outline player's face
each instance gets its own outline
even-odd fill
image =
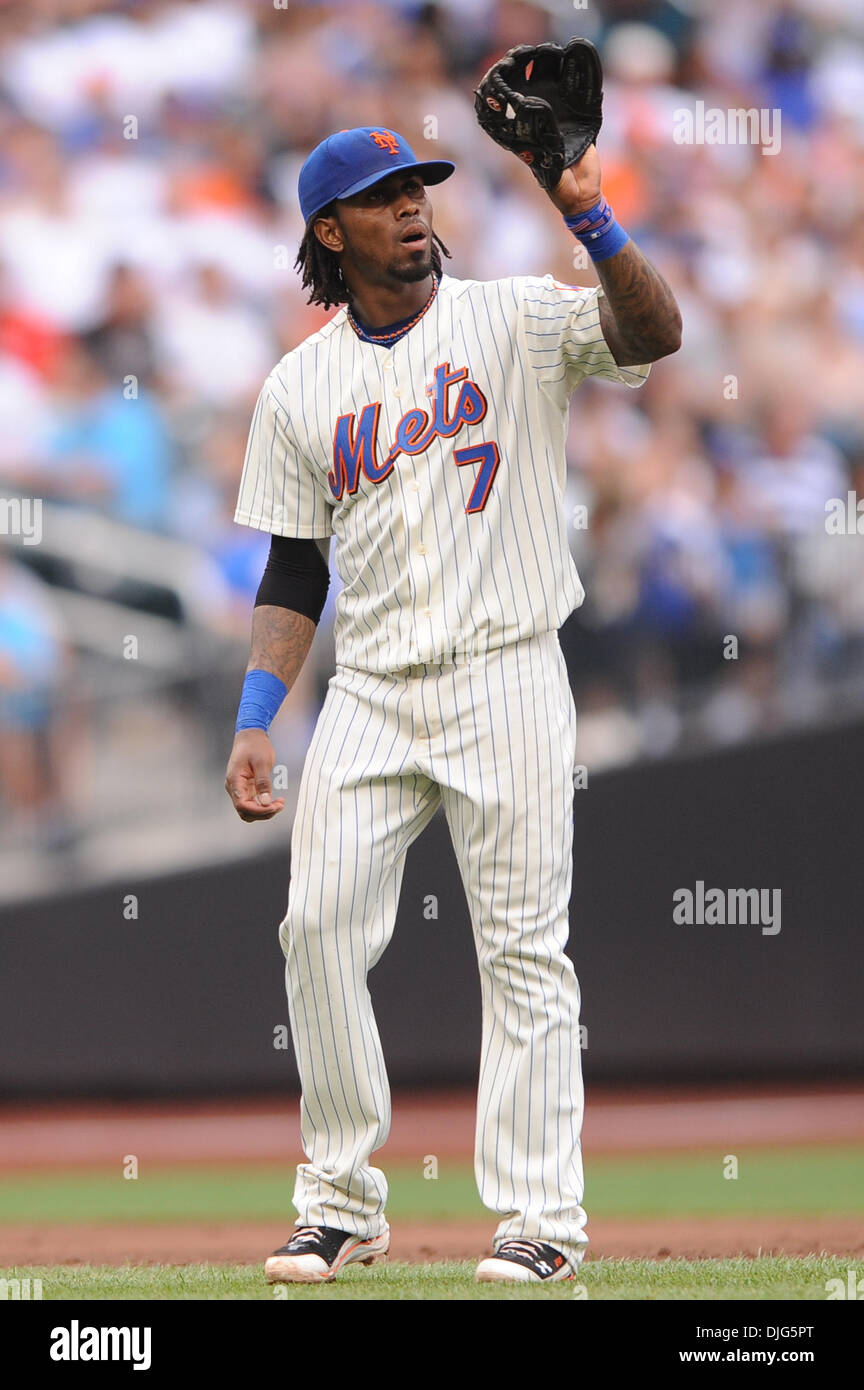
[[[350,286],[363,282],[377,285],[418,282],[429,276],[432,270],[432,210],[422,181],[412,170],[391,175],[348,199],[338,201],[336,218],[322,219],[322,225],[327,222],[329,234],[325,244],[341,255],[343,275]]]

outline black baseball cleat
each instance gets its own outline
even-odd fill
[[[478,1282],[552,1282],[574,1278],[574,1273],[565,1256],[557,1249],[539,1240],[531,1239],[512,1238],[504,1241],[497,1247],[493,1256],[481,1261],[475,1274]]]
[[[297,1227],[292,1237],[266,1260],[264,1270],[267,1283],[303,1283],[332,1282],[341,1268],[348,1264],[357,1262],[367,1265],[386,1257],[389,1249],[389,1231],[382,1236],[366,1239],[337,1229],[324,1226]]]

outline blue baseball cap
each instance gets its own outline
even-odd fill
[[[326,138],[309,154],[300,171],[298,189],[301,212],[306,222],[334,199],[351,197],[392,173],[414,168],[425,184],[432,185],[443,182],[455,171],[455,164],[446,160],[420,162],[403,136],[383,127],[361,127],[341,131]]]

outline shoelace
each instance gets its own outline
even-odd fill
[[[498,1247],[497,1254],[508,1251],[527,1255],[532,1258],[537,1258],[540,1254],[540,1247],[542,1243],[538,1241],[523,1240],[512,1238],[504,1242]]]
[[[314,1242],[323,1238],[323,1228],[311,1227],[298,1232],[291,1240],[289,1244],[294,1245],[306,1242]]]

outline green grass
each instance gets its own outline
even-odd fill
[[[41,1278],[43,1300],[243,1300],[330,1301],[353,1300],[455,1301],[476,1300],[680,1300],[800,1300],[825,1301],[827,1279],[846,1279],[848,1260],[821,1256],[691,1261],[599,1260],[584,1265],[578,1282],[564,1282],[542,1288],[475,1284],[473,1263],[447,1262],[425,1265],[390,1264],[346,1271],[330,1286],[280,1286],[275,1290],[263,1283],[260,1265],[213,1266],[209,1265],[126,1267],[22,1267],[2,1271],[3,1278]]]
[[[543,1288],[475,1285],[473,1263],[390,1264],[346,1271],[333,1286],[284,1286],[276,1293],[263,1283],[260,1265],[215,1265],[122,1267],[78,1266],[31,1267],[0,1271],[3,1278],[41,1278],[44,1300],[93,1299],[296,1300],[573,1300],[581,1295],[593,1300],[825,1300],[827,1279],[847,1277],[848,1258],[809,1256],[692,1261],[674,1260],[588,1260],[578,1281]],[[600,1158],[589,1161],[586,1203],[590,1216],[852,1215],[864,1211],[861,1147],[837,1146],[826,1148],[738,1150],[739,1178],[724,1180],[722,1152]],[[292,1222],[293,1166],[181,1166],[150,1169],[144,1159],[138,1180],[123,1180],[121,1168],[5,1176],[0,1183],[0,1223],[91,1222],[255,1221]],[[421,1164],[388,1166],[391,1190],[388,1214],[391,1220],[491,1220],[479,1201],[470,1165],[441,1160],[438,1180],[425,1181]]]
[[[760,1213],[826,1215],[864,1212],[861,1147],[838,1146],[825,1148],[738,1150],[739,1175],[736,1180],[723,1179],[723,1153],[592,1159],[587,1168],[586,1206],[592,1216],[751,1215]],[[292,1215],[293,1166],[185,1166],[149,1169],[144,1159],[137,1180],[124,1180],[119,1161],[116,1170],[49,1172],[0,1180],[0,1222],[58,1222],[283,1220]],[[477,1194],[470,1165],[441,1160],[438,1180],[424,1180],[421,1164],[389,1167],[390,1195],[387,1214],[394,1220],[488,1219]]]

